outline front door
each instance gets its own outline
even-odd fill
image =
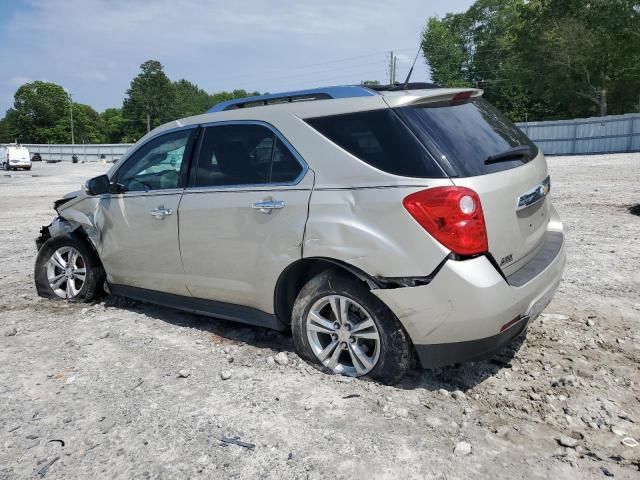
[[[205,127],[201,136],[196,163],[179,209],[180,244],[188,289],[193,297],[252,307],[268,313],[273,313],[273,291],[280,273],[291,263],[301,257],[301,249],[309,199],[313,183],[313,172],[309,171],[301,158],[278,132],[265,124],[246,122]]]
[[[108,195],[100,200],[96,217],[97,226],[101,234],[101,248],[100,255],[110,284],[130,286],[188,296],[180,257],[178,237],[178,209],[186,180],[189,153],[196,128],[189,128],[161,135],[144,144],[123,163],[111,178],[121,193]]]

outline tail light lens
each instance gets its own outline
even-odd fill
[[[415,220],[438,241],[453,252],[460,255],[474,255],[488,252],[488,245],[486,227],[480,199],[476,192],[464,187],[446,187],[437,187],[417,192],[405,197],[402,204]]]

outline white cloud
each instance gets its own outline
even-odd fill
[[[14,78],[44,78],[68,86],[78,100],[101,109],[120,104],[131,79],[142,62],[151,58],[161,60],[172,79],[187,78],[209,91],[237,88],[266,91],[309,87],[323,84],[352,83],[367,79],[385,80],[387,73],[386,51],[393,49],[398,53],[398,79],[407,73],[418,45],[421,32],[429,16],[468,7],[473,0],[450,0],[444,7],[442,2],[417,0],[378,3],[361,0],[324,0],[320,2],[273,0],[247,0],[240,2],[212,0],[29,0],[28,8],[1,22],[6,22],[0,54],[12,67]],[[426,69],[420,57],[415,79],[426,79]]]

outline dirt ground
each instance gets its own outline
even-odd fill
[[[34,240],[41,226],[53,219],[52,201],[108,167],[95,164],[35,164],[31,172],[0,172],[0,478],[265,478],[443,478],[526,478],[531,479],[640,478],[640,429],[640,217],[630,214],[627,208],[640,202],[640,154],[549,158],[553,199],[568,228],[568,266],[558,293],[544,315],[530,327],[526,339],[488,361],[432,371],[414,371],[396,387],[322,374],[299,360],[288,336],[113,297],[89,306],[38,299],[33,286]],[[226,443],[220,439],[239,440],[255,446]]]

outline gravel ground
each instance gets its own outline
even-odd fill
[[[396,387],[322,374],[298,359],[289,336],[116,298],[86,306],[38,299],[33,286],[34,238],[53,216],[52,201],[107,167],[94,164],[35,164],[31,172],[0,172],[0,479],[27,478],[462,478],[640,478],[640,446],[631,446],[640,440],[640,295],[640,219],[627,209],[640,201],[640,154],[550,158],[554,202],[568,227],[568,266],[558,294],[540,319],[530,326],[526,339],[488,361],[432,371],[414,371]]]

